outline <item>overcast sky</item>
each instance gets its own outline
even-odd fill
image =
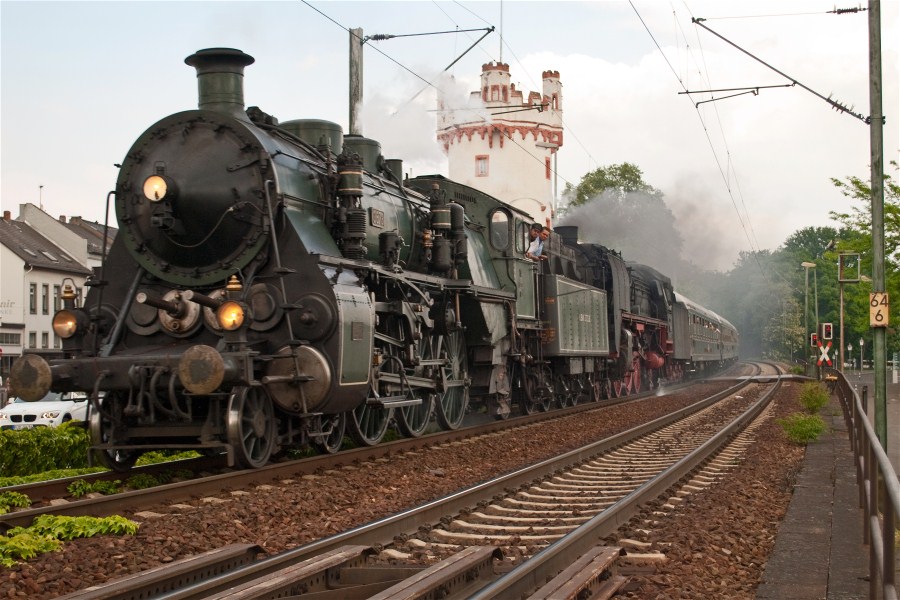
[[[366,35],[423,33],[494,26],[498,29],[454,65],[452,84],[439,76],[482,32],[410,37],[366,44],[365,55],[363,134],[381,141],[386,158],[402,158],[413,175],[446,171],[446,161],[434,137],[435,85],[448,85],[461,101],[478,86],[481,65],[494,59],[509,63],[513,82],[524,91],[540,91],[542,70],[559,70],[563,87],[565,142],[557,160],[561,187],[597,167],[628,161],[641,167],[646,182],[663,191],[686,243],[686,258],[709,268],[728,270],[742,250],[775,249],[799,227],[829,225],[828,211],[848,209],[848,203],[831,185],[829,177],[869,176],[869,127],[859,119],[837,110],[801,86],[783,87],[789,80],[691,22],[692,15],[724,37],[815,92],[838,101],[864,117],[869,116],[868,13],[833,15],[832,9],[857,7],[832,0],[568,2],[24,2],[1,0],[0,5],[1,207],[17,216],[19,203],[42,203],[47,213],[102,221],[106,194],[115,187],[116,169],[138,134],[167,114],[196,107],[196,75],[182,60],[202,47],[237,47],[257,59],[245,72],[245,100],[284,121],[299,118],[328,119],[347,127],[348,27],[362,27]],[[885,165],[898,158],[900,1],[881,2]],[[712,96],[679,91],[758,87],[758,92],[696,105]]]

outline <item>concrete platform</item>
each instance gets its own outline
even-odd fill
[[[765,567],[762,584],[757,589],[756,598],[762,600],[868,599],[868,547],[862,544],[863,511],[859,508],[858,489],[847,429],[838,401],[833,397],[830,403],[821,413],[832,429],[817,441],[807,446],[803,467],[799,475],[788,511],[779,528],[774,551]]]
[[[868,598],[868,547],[862,544],[863,513],[859,506],[859,494],[846,425],[839,403],[834,397],[822,412],[832,429],[816,443],[808,445],[804,462],[788,512],[778,531],[775,549],[767,564],[756,597],[761,600],[790,599],[795,600]],[[896,472],[900,472],[900,383],[895,383],[892,371],[887,371],[886,395],[887,454]],[[860,396],[867,386],[869,420],[874,423],[874,372],[847,369],[844,374]]]

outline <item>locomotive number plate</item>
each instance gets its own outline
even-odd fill
[[[370,208],[370,224],[374,227],[384,228],[385,222],[384,216],[384,212],[380,210],[374,208]]]

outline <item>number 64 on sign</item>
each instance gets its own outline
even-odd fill
[[[882,292],[870,293],[870,327],[887,327],[889,320],[889,300],[888,293]]]

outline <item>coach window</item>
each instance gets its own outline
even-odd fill
[[[490,237],[492,246],[496,249],[501,250],[507,249],[509,245],[509,216],[503,209],[498,209],[493,212],[491,216],[490,227]]]

